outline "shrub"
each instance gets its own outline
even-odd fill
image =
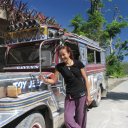
[[[122,67],[121,63],[118,59],[117,56],[113,55],[115,54],[109,54],[111,55],[107,56],[106,60],[107,70],[107,75],[109,76],[120,77],[124,76],[123,68]]]
[[[128,62],[123,62],[121,65],[123,69],[124,74],[128,76]]]

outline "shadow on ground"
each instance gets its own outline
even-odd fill
[[[107,96],[108,97],[103,100],[105,100],[109,99],[114,100],[128,100],[128,93],[120,92],[108,92]]]

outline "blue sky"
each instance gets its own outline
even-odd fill
[[[87,15],[86,12],[90,5],[89,0],[23,0],[24,2],[28,2],[29,7],[43,13],[45,15],[50,17],[54,17],[59,24],[64,28],[65,28],[70,31],[71,31],[72,28],[69,27],[70,22],[73,17],[77,14],[82,14],[82,16],[86,19],[87,19]],[[128,0],[112,0],[112,2],[107,2],[107,0],[101,0],[104,1],[104,10],[103,10],[105,17],[108,22],[111,22],[113,18],[113,12],[115,4],[119,9],[121,14],[125,17],[128,17]],[[123,29],[119,35],[116,37],[120,37],[122,41],[128,40],[128,28],[124,29]],[[126,56],[125,61],[128,61],[128,57],[127,58]]]

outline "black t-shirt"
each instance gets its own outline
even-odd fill
[[[81,61],[75,60],[74,59],[74,64],[71,66],[66,66],[65,63],[62,62],[62,63],[57,64],[55,68],[56,68],[56,70],[60,72],[64,79],[66,84],[66,94],[77,95],[77,94],[85,91],[86,90],[85,87],[85,83],[80,70],[81,69],[85,67],[83,63]]]

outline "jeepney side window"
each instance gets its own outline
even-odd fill
[[[95,55],[94,57],[95,53],[94,54],[95,51],[93,49],[87,48],[87,60],[89,64],[94,63],[95,63]]]
[[[105,51],[102,51],[101,54],[101,63],[104,64],[105,64]]]
[[[101,52],[100,51],[96,51],[96,63],[101,63]]]

